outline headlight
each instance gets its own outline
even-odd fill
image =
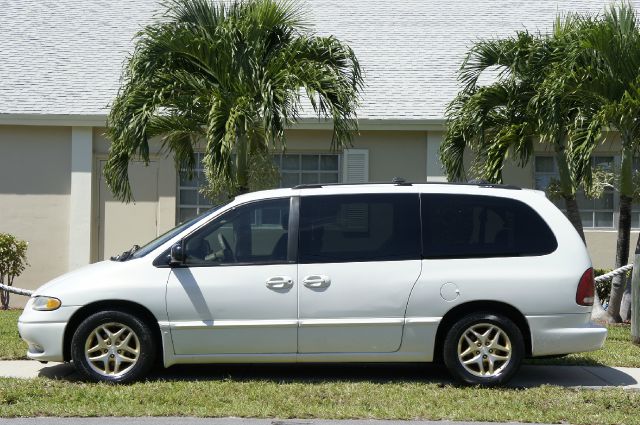
[[[33,298],[32,309],[40,311],[50,311],[58,309],[61,305],[61,301],[59,299],[52,297],[41,296],[37,296]]]

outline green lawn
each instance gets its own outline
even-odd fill
[[[8,310],[6,311],[0,311],[0,360],[17,359],[22,359],[26,358],[27,345],[19,338],[17,327],[17,320],[22,310]]]
[[[43,378],[28,380],[0,378],[0,417],[33,416],[162,416],[304,418],[349,418],[505,421],[586,424],[640,424],[640,392],[616,389],[594,390],[566,389],[550,386],[527,389],[493,389],[467,388],[434,382],[445,376],[441,368],[411,365],[390,367],[382,366],[307,366],[300,368],[284,366],[213,366],[172,369],[145,382],[122,386],[84,383]],[[599,364],[639,366],[640,349],[627,342],[629,326],[613,326],[605,350],[543,362],[547,363]],[[15,325],[19,311],[0,312],[0,358],[23,357],[24,347],[18,339]]]
[[[214,417],[321,418],[411,419],[532,422],[586,424],[640,424],[640,392],[617,390],[573,390],[547,386],[530,389],[487,389],[446,386],[419,380],[394,380],[386,381],[329,379],[318,381],[266,379],[217,379],[190,381],[154,381],[124,386],[86,384],[40,379],[28,380],[0,379],[0,417],[31,416],[180,416]]]

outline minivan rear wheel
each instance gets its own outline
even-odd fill
[[[472,385],[492,386],[504,384],[515,374],[521,364],[525,348],[522,334],[519,328],[508,318],[504,316],[486,313],[475,313],[460,319],[451,327],[446,336],[443,349],[444,362],[453,377],[464,383]]]
[[[104,311],[92,315],[83,321],[74,333],[71,344],[71,354],[74,365],[82,377],[89,380],[118,383],[125,383],[137,380],[145,376],[150,370],[154,364],[156,355],[156,346],[153,334],[149,326],[137,317],[131,314],[119,311]]]

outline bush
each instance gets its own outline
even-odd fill
[[[610,294],[611,284],[611,280],[601,282],[596,282],[595,286],[598,296],[602,304],[608,303]],[[594,276],[597,277],[607,273],[611,271],[611,269],[598,269],[594,268]]]
[[[26,254],[28,243],[24,241],[20,240],[9,234],[0,233],[0,283],[11,286],[15,277],[19,276],[28,264],[26,260]],[[10,295],[8,291],[0,290],[0,304],[2,309],[8,309]]]
[[[605,306],[608,302],[610,297],[611,283],[611,279],[606,281],[596,283],[596,289],[599,299]],[[597,277],[612,271],[612,269],[594,269],[594,276]],[[626,279],[630,279],[631,275],[631,271],[628,271],[625,277]]]

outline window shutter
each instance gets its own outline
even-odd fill
[[[369,181],[369,154],[368,149],[345,149],[343,155],[344,168],[343,175],[343,183],[365,183]]]

